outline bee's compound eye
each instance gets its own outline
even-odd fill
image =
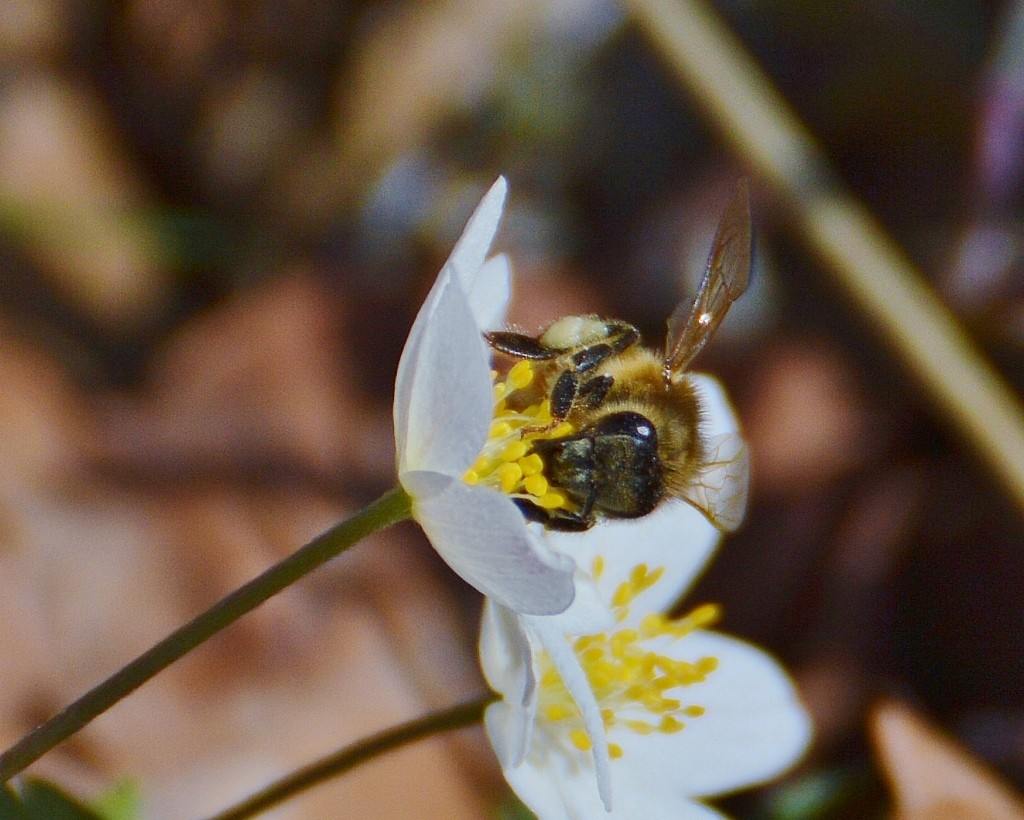
[[[606,415],[593,425],[590,429],[595,436],[625,436],[638,441],[657,440],[657,432],[653,423],[640,413],[629,411],[624,411]]]

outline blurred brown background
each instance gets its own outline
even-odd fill
[[[696,284],[717,218],[744,163],[729,153],[619,5],[593,0],[515,3],[130,0],[88,3],[4,0],[0,15],[0,741],[4,746],[195,613],[393,483],[390,407],[394,370],[411,319],[476,200],[500,172],[510,179],[511,197],[496,247],[511,254],[517,278],[511,320],[530,332],[563,313],[595,311],[631,320],[657,345],[671,307]],[[792,667],[818,723],[815,749],[789,783],[826,782],[815,816],[874,817],[887,802],[865,740],[865,709],[881,694],[908,700],[1018,785],[1024,783],[1024,522],[903,367],[793,237],[770,193],[754,179],[759,237],[756,279],[698,365],[727,382],[751,440],[755,470],[749,523],[726,543],[693,598],[723,603],[726,629],[767,645]],[[195,816],[223,807],[272,778],[376,729],[482,692],[474,655],[478,597],[451,575],[411,525],[402,525],[333,562],[165,673],[32,769],[88,797],[122,776],[138,779],[148,818]],[[1024,384],[1021,208],[1024,107],[1024,6],[1012,2],[719,2],[719,9],[824,145],[841,175],[902,243],[1009,381]],[[509,797],[481,733],[472,730],[409,748],[287,805],[281,817],[471,817],[494,816]],[[780,816],[778,788],[726,802],[738,816]]]

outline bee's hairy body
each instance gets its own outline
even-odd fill
[[[551,485],[566,494],[573,504],[572,510],[542,511],[528,504],[522,505],[528,516],[560,530],[582,530],[594,525],[597,516],[633,519],[650,513],[664,498],[680,495],[693,479],[702,458],[702,445],[698,430],[700,411],[698,398],[690,380],[684,374],[667,384],[662,375],[663,357],[651,350],[635,345],[610,357],[587,374],[589,379],[610,379],[610,386],[597,407],[588,406],[585,401],[576,402],[565,417],[576,432],[570,436],[539,442],[536,449],[545,462],[544,474]],[[550,394],[564,369],[558,360],[538,369],[538,377],[519,400],[529,404]],[[618,327],[624,323],[608,322],[609,326]]]
[[[557,530],[586,530],[600,517],[635,518],[648,514],[667,498],[677,498],[694,506],[721,530],[738,527],[745,507],[749,467],[745,445],[737,432],[709,442],[701,432],[702,412],[701,397],[686,369],[711,337],[731,305],[747,288],[752,242],[749,196],[746,183],[741,181],[720,222],[699,291],[692,301],[681,302],[669,319],[664,353],[639,346],[639,331],[626,322],[589,315],[558,318],[536,337],[509,331],[485,332],[487,343],[497,351],[531,363],[535,379],[508,397],[510,406],[524,409],[541,401],[549,401],[552,425],[532,431],[556,430],[560,422],[568,422],[573,432],[562,437],[537,437],[530,442],[542,461],[545,480],[565,496],[567,504],[549,509],[522,497],[516,501],[527,516]]]
[[[613,378],[613,384],[600,409],[602,416],[617,412],[635,412],[650,420],[657,433],[658,465],[661,493],[664,497],[678,495],[691,481],[703,455],[698,425],[701,417],[699,401],[693,383],[683,374],[666,384],[662,376],[662,356],[651,349],[637,346],[629,349],[608,362],[602,371]]]

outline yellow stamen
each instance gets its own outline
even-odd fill
[[[538,505],[545,509],[565,508],[567,504],[567,497],[563,494],[555,491],[551,491],[534,500]]]
[[[650,641],[657,638],[661,647],[666,639],[672,644],[716,619],[720,613],[716,605],[705,605],[676,620],[659,614],[646,615],[637,628],[627,627],[576,638],[571,645],[597,700],[606,733],[626,731],[639,735],[674,734],[684,730],[687,720],[700,718],[706,711],[704,706],[690,703],[679,696],[683,688],[704,682],[718,666],[718,659],[711,656],[682,660],[652,649]],[[582,719],[575,704],[547,656],[542,654],[539,697],[540,711],[552,725],[557,722],[572,746],[586,752],[594,742],[606,742],[610,759],[620,759],[624,753],[620,744],[589,736],[582,726]],[[664,569],[638,564],[616,590],[613,613],[619,620],[637,595],[658,583],[664,575]],[[591,565],[596,578],[604,572],[604,560],[598,556]]]
[[[541,474],[535,474],[524,479],[523,484],[526,491],[532,495],[540,497],[544,496],[548,488],[548,480]]]
[[[533,453],[523,458],[519,459],[519,466],[523,469],[524,475],[529,476],[540,474],[544,467],[544,463],[540,456],[535,453]]]
[[[524,407],[530,393],[516,395],[519,391],[531,385],[537,376],[534,364],[528,361],[519,361],[511,368],[503,380],[492,372],[494,415],[483,450],[463,478],[469,484],[486,486],[516,498],[522,498],[546,510],[563,509],[572,510],[573,506],[565,494],[551,489],[545,474],[545,463],[540,454],[534,451],[537,442],[571,435],[575,429],[567,422],[553,423],[548,399]]]
[[[521,389],[527,386],[533,381],[534,373],[533,368],[530,362],[525,360],[516,363],[510,370],[508,374],[508,383],[512,385],[514,389]]]
[[[570,739],[575,747],[582,751],[587,751],[591,748],[592,742],[590,736],[584,731],[580,729],[575,729],[570,734]]]

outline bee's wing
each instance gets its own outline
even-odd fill
[[[729,532],[738,528],[743,519],[747,504],[750,466],[748,446],[738,432],[716,436],[707,442],[707,460],[692,484],[683,495],[683,499],[705,515],[711,523],[724,532]]]
[[[683,371],[704,347],[724,318],[730,306],[747,288],[751,263],[752,233],[748,182],[744,179],[739,182],[718,226],[702,281],[696,297],[692,302],[681,302],[668,320],[664,374],[667,381],[675,373]]]

